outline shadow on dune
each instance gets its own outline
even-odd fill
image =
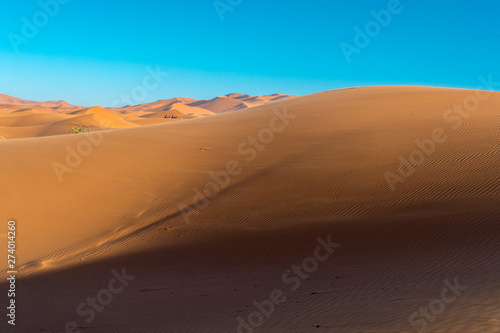
[[[438,218],[387,218],[378,222],[354,221],[338,223],[328,221],[311,225],[295,225],[277,230],[198,230],[190,240],[155,250],[86,263],[82,262],[68,269],[35,275],[19,280],[17,285],[18,321],[17,332],[63,332],[67,322],[76,321],[83,332],[194,332],[202,330],[206,332],[235,331],[236,316],[250,312],[253,300],[262,299],[274,289],[286,287],[281,278],[284,271],[312,255],[318,237],[325,239],[330,235],[333,242],[341,244],[329,261],[320,264],[317,272],[303,282],[304,287],[288,295],[290,300],[268,323],[277,327],[299,308],[309,314],[313,321],[331,321],[359,328],[369,324],[375,313],[389,322],[397,319],[401,325],[407,324],[407,318],[427,296],[431,301],[436,291],[428,286],[457,275],[473,289],[472,298],[479,297],[494,286],[498,289],[497,277],[500,270],[496,264],[500,249],[496,238],[500,233],[500,225],[490,217],[471,213],[469,223],[464,222],[468,216],[450,216]],[[87,316],[79,316],[75,310],[80,304],[107,287],[113,270],[120,272],[123,267],[134,278],[122,293],[113,296],[113,300],[100,312],[95,312],[95,319],[86,324]],[[333,296],[326,300],[314,295],[320,292]],[[324,306],[330,306],[338,312],[323,313]],[[387,294],[376,293],[385,288],[394,290]],[[332,281],[335,281],[335,291],[331,291]],[[401,299],[396,305],[391,299]],[[1,283],[2,291],[8,287]]]

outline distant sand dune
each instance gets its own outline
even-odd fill
[[[73,112],[72,114],[77,115],[92,115],[92,117],[101,127],[114,128],[123,128],[133,127],[138,126],[127,121],[120,117],[118,113],[107,110],[101,107],[92,107]]]
[[[71,105],[63,101],[42,102],[26,101],[6,95],[0,95],[0,112],[0,134],[9,139],[14,139],[43,136],[61,135],[70,133],[73,127],[81,127],[93,130],[103,130],[113,128],[124,128],[160,124],[199,117],[204,117],[214,115],[210,108],[214,109],[219,113],[241,109],[273,102],[277,98],[290,98],[294,96],[280,94],[258,97],[233,93],[223,97],[200,101],[193,99],[180,97],[132,106],[117,108],[104,108],[97,106],[89,108],[83,108]],[[164,118],[174,116],[178,118]],[[201,105],[201,108],[194,105]]]

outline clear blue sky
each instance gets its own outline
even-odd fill
[[[423,85],[474,88],[478,85],[478,76],[492,74],[500,82],[500,2],[492,0],[461,1],[401,0],[402,12],[392,15],[391,21],[347,62],[339,46],[343,42],[353,45],[356,25],[364,30],[366,24],[374,19],[369,13],[387,8],[389,0],[298,1],[290,0],[244,0],[225,13],[221,20],[211,0],[144,0],[138,1],[68,0],[38,33],[19,44],[17,53],[10,40],[13,33],[22,37],[23,17],[32,23],[34,15],[42,10],[37,0],[4,1],[0,15],[0,93],[33,100],[66,100],[72,104],[109,106],[123,94],[128,94],[142,82],[147,73],[146,67],[160,67],[170,75],[159,85],[133,104],[178,96],[197,98],[208,98],[232,92],[259,94],[285,93],[302,95],[341,87],[375,85]],[[39,24],[43,26],[43,15],[38,15]],[[225,4],[231,0],[219,0]]]

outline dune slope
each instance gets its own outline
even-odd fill
[[[30,318],[19,317],[18,332],[64,332],[66,324],[75,322],[82,332],[414,332],[423,327],[431,332],[498,332],[500,325],[500,261],[500,188],[499,163],[500,93],[421,87],[374,87],[331,91],[224,114],[156,125],[114,129],[93,133],[0,141],[1,177],[1,220],[15,219],[18,223],[19,311]],[[100,311],[77,312],[80,304],[109,286],[109,281],[124,268],[130,278]],[[429,320],[418,312],[421,307],[441,306]],[[461,287],[443,294],[450,283]],[[279,305],[268,306],[271,299],[280,299]],[[419,161],[418,165],[409,165],[401,160]],[[474,96],[479,102],[469,107]]]

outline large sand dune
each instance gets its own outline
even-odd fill
[[[155,122],[148,112],[113,112],[100,108],[50,115],[22,113],[24,121],[0,114],[0,134],[8,139],[0,142],[1,221],[16,220],[18,227],[18,311],[17,332],[63,332],[75,322],[81,332],[419,332],[500,332],[500,140],[500,93],[494,92],[418,87],[374,87],[337,90],[280,101],[280,95],[261,99],[272,103],[244,110],[138,127],[139,118]],[[59,134],[77,121],[95,130],[91,133],[35,137]],[[263,102],[252,96],[233,94],[224,97],[244,103]],[[122,278],[123,290],[113,285],[124,268],[128,277]],[[188,100],[181,104],[197,108],[210,106]],[[87,300],[97,296],[99,304],[93,311]],[[99,126],[109,118],[114,126]],[[210,104],[216,114],[218,99]]]

